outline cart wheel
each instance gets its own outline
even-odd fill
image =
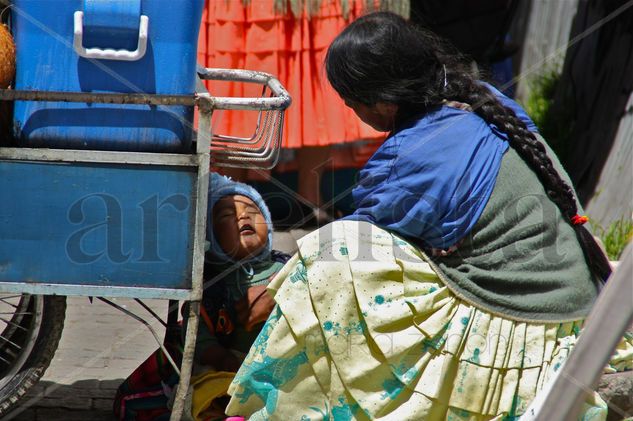
[[[63,327],[66,305],[66,296],[47,296],[23,294],[0,294],[0,418],[8,413],[25,393],[37,383],[44,373],[51,361],[60,339]]]

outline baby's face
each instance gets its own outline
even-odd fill
[[[236,260],[240,260],[257,255],[263,250],[266,245],[268,237],[268,227],[265,219],[260,209],[250,198],[241,195],[225,196],[217,202],[213,209],[213,231],[217,242],[226,254]]]

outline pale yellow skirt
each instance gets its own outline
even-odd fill
[[[301,239],[298,252],[270,284],[278,306],[267,322],[229,389],[232,398],[226,413],[248,417],[252,420],[348,420],[352,419],[417,420],[484,420],[516,417],[523,413],[532,399],[567,357],[580,331],[581,322],[548,324],[517,322],[483,311],[459,299],[447,289],[417,249],[386,231],[363,222],[337,221]],[[585,419],[605,419],[605,403],[595,394],[586,406]],[[612,369],[632,368],[633,345],[624,341]]]

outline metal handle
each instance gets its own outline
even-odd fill
[[[135,61],[140,59],[145,55],[147,47],[149,18],[145,15],[140,15],[140,22],[137,49],[133,51],[95,48],[87,48],[83,47],[83,11],[76,11],[74,14],[74,36],[73,41],[74,49],[78,55],[85,58],[94,59],[129,61]]]
[[[259,111],[284,110],[291,104],[291,98],[289,94],[277,79],[268,73],[238,69],[200,68],[198,72],[199,77],[204,80],[213,80],[254,83],[265,85],[270,89],[274,97],[257,98],[213,97],[207,94],[200,94],[200,96],[206,96],[212,98],[213,109],[224,110],[252,110]]]
[[[232,97],[215,97],[205,93],[198,93],[198,98],[207,101],[206,111],[200,108],[203,113],[199,132],[199,145],[205,148],[210,146],[213,165],[224,167],[251,168],[269,169],[275,166],[277,162],[281,145],[284,116],[284,110],[291,104],[291,97],[278,80],[272,75],[261,72],[238,69],[224,69],[198,68],[198,74],[201,80],[217,80],[260,84],[264,86],[261,97],[236,98]],[[210,121],[210,114],[213,110],[247,110],[259,112],[255,133],[249,138],[211,134]],[[269,89],[273,96],[269,97],[264,96]],[[206,139],[202,143],[200,139]]]

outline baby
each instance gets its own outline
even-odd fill
[[[205,286],[201,309],[201,321],[198,331],[194,364],[194,375],[191,380],[192,415],[195,420],[224,419],[224,409],[228,400],[227,391],[229,384],[276,302],[265,291],[270,280],[283,266],[289,256],[272,250],[272,226],[270,214],[260,194],[250,186],[235,182],[226,177],[213,173],[209,182],[207,237],[209,246],[205,258],[204,278]],[[170,415],[170,404],[178,377],[159,348],[119,386],[113,407],[116,419],[165,421]],[[169,349],[176,361],[182,357],[178,349],[181,344],[173,344]],[[183,315],[189,314],[185,304]],[[186,326],[180,331],[184,337]]]
[[[205,287],[201,310],[201,322],[196,344],[196,362],[219,370],[235,372],[241,363],[241,356],[247,352],[257,336],[259,329],[274,307],[274,301],[266,292],[266,286],[287,260],[289,256],[272,250],[272,224],[270,214],[260,194],[250,186],[213,173],[211,177],[209,192],[207,235],[209,249],[206,254],[204,275]]]

